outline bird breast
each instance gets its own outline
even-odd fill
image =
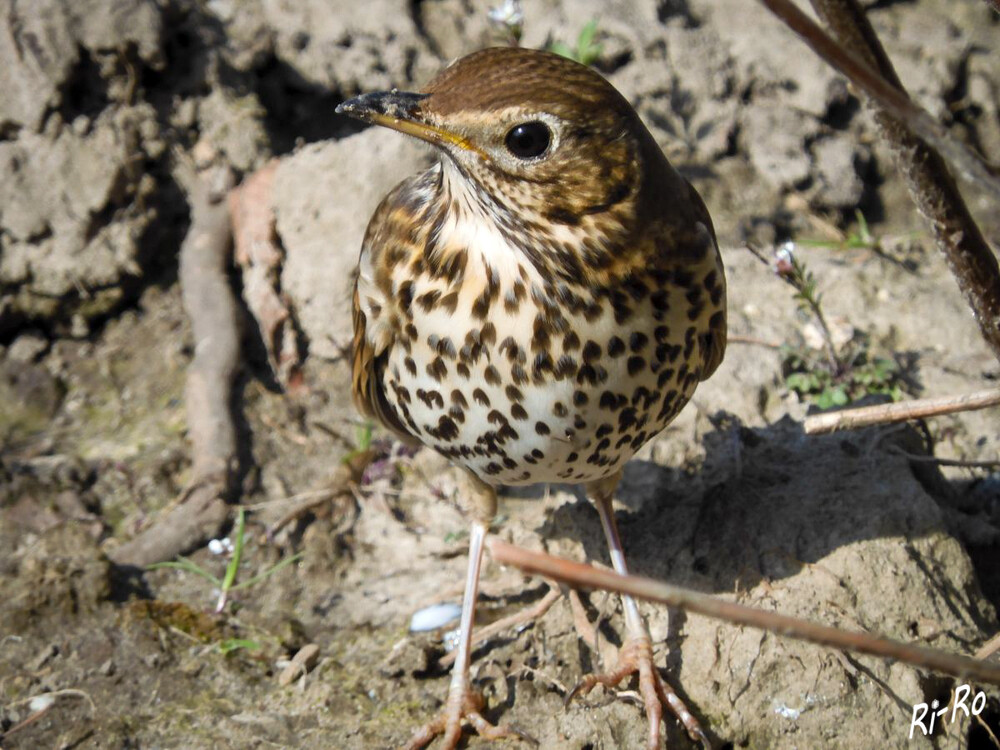
[[[635,275],[624,288],[584,288],[544,275],[491,217],[466,205],[439,217],[432,231],[436,265],[417,259],[386,268],[398,317],[392,325],[396,332],[382,376],[385,396],[412,435],[492,484],[523,484],[544,481],[586,482],[615,472],[651,437],[664,427],[690,398],[701,376],[696,349],[701,323],[692,320],[683,289],[671,290],[673,278]]]

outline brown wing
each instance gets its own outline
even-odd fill
[[[352,376],[352,390],[355,403],[362,414],[379,422],[403,440],[415,441],[385,391],[384,374],[390,352],[396,341],[400,311],[396,309],[398,302],[391,294],[393,265],[421,250],[413,242],[421,233],[412,231],[413,222],[418,220],[415,193],[419,193],[425,176],[421,175],[402,182],[384,199],[370,220],[362,248],[353,297],[353,322],[354,326]]]
[[[688,182],[689,191],[697,221],[706,227],[710,236],[711,246],[710,251],[714,257],[718,282],[721,286],[721,307],[712,314],[709,320],[709,331],[701,337],[702,366],[701,379],[705,380],[713,374],[723,360],[727,344],[728,327],[727,320],[727,302],[725,273],[712,220],[704,201],[692,185]],[[703,235],[701,241],[705,241]]]

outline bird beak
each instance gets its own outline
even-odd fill
[[[476,153],[480,152],[464,137],[428,122],[420,104],[430,95],[416,93],[402,92],[394,89],[389,91],[368,93],[343,102],[336,107],[336,113],[346,115],[362,121],[390,128],[440,146],[453,145]]]

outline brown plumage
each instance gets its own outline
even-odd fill
[[[472,474],[477,505],[462,640],[470,631],[482,536],[496,506],[496,485],[559,481],[584,482],[598,504],[617,568],[624,569],[609,501],[625,461],[673,419],[722,359],[726,341],[725,278],[710,218],[700,196],[670,165],[627,101],[597,73],[570,60],[533,50],[499,48],[473,54],[448,67],[419,94],[388,92],[366,95],[340,105],[338,111],[419,137],[438,146],[442,158],[427,171],[405,180],[386,197],[371,219],[362,249],[354,301],[354,394],[360,410],[403,438],[424,443],[447,456]],[[629,666],[643,669],[644,686],[673,707],[693,735],[700,733],[696,722],[652,671],[648,636],[633,602],[626,600]],[[462,716],[477,716],[468,685],[468,654],[460,652],[445,719],[426,728],[416,747],[445,729],[447,745],[456,742]],[[650,745],[658,744],[659,713],[646,696],[652,724]]]

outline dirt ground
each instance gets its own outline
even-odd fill
[[[429,150],[388,131],[364,130],[332,113],[339,100],[368,90],[417,88],[455,56],[501,41],[484,0],[85,0],[0,0],[0,581],[0,748],[375,748],[399,745],[439,707],[447,689],[444,631],[409,633],[410,616],[425,606],[460,601],[466,536],[460,474],[432,452],[410,453],[376,432],[379,456],[355,496],[338,498],[269,533],[296,500],[322,493],[363,432],[348,393],[349,278],[367,218],[389,187],[430,160]],[[716,223],[729,283],[731,343],[724,364],[672,426],[645,447],[625,471],[618,516],[630,563],[637,572],[770,610],[971,655],[1000,629],[1000,475],[996,470],[941,466],[912,456],[995,461],[1000,453],[996,409],[901,426],[809,438],[801,428],[809,405],[787,386],[783,346],[808,351],[816,329],[785,283],[743,248],[749,238],[767,249],[790,239],[815,277],[829,319],[900,368],[899,392],[906,397],[959,394],[997,386],[998,367],[864,108],[849,87],[756,3],[730,0],[524,0],[524,45],[572,44],[587,21],[597,19],[598,68],[632,101],[672,161],[702,192]],[[241,177],[279,156],[274,193],[276,233],[282,254],[279,288],[304,359],[295,389],[277,386],[252,316],[244,313],[243,360],[234,400],[240,448],[238,501],[250,509],[239,583],[294,554],[300,559],[234,594],[222,615],[214,614],[215,584],[185,570],[118,568],[109,557],[183,497],[191,472],[183,383],[195,349],[178,282],[178,250],[191,214],[170,166],[173,153],[223,162]],[[994,747],[1000,732],[1000,690],[978,685],[989,697],[985,713],[907,740],[913,703],[948,700],[957,680],[646,605],[660,665],[722,747]],[[493,639],[474,653],[474,674],[492,720],[515,725],[549,748],[643,747],[646,724],[633,694],[595,693],[564,708],[565,693],[608,653],[578,639],[566,596],[536,622]],[[877,1],[867,9],[911,95],[994,163],[1000,160],[1000,14],[974,0]],[[541,487],[504,496],[496,533],[525,546],[580,560],[607,560],[596,512],[572,487]],[[479,622],[488,623],[542,600],[549,586],[487,561]],[[620,643],[621,617],[616,598],[596,593],[583,599],[605,642]],[[996,248],[1000,214],[986,196],[965,189],[970,207]],[[320,649],[312,671],[288,684],[279,679],[286,661],[307,643]],[[221,577],[227,558],[200,546],[190,559]],[[838,242],[858,230],[859,211],[877,241]],[[689,740],[669,721],[668,747],[689,747]],[[233,289],[245,293],[241,272],[232,268]]]

